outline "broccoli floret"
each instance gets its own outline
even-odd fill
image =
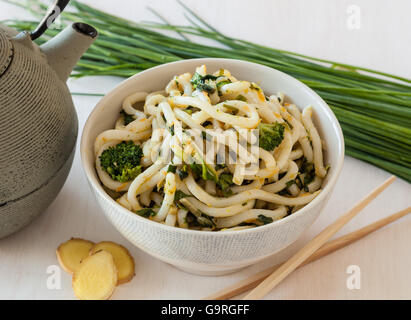
[[[116,180],[120,182],[127,182],[133,179],[141,173],[141,168],[140,164],[143,153],[141,147],[135,144],[131,141],[126,142],[124,141],[114,146],[109,148],[103,151],[100,157],[101,166],[103,170],[107,172],[113,180]]]
[[[258,127],[259,131],[259,146],[264,149],[268,151],[274,150],[277,146],[281,144],[281,143],[284,138],[284,132],[285,128],[283,124],[279,123],[275,123],[271,124],[260,123]]]

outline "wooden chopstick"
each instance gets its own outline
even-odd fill
[[[381,228],[403,217],[411,212],[411,207],[409,207],[377,221],[362,228],[348,234],[340,237],[325,244],[306,260],[301,264],[298,268],[321,258],[342,248],[347,246]],[[270,267],[232,285],[204,298],[206,300],[222,300],[231,298],[254,288],[278,268],[282,264],[280,264]]]
[[[392,176],[375,189],[359,202],[350,210],[335,221],[321,232],[294,255],[289,260],[284,263],[248,294],[244,298],[244,300],[252,300],[260,299],[268,293],[286,277],[323,245],[339,230],[354,217],[367,205],[374,199],[395,180],[395,176]]]

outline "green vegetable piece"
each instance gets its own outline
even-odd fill
[[[218,170],[216,171],[224,169],[228,166],[225,164],[218,164],[215,166],[215,170]]]
[[[177,168],[176,172],[180,179],[183,180],[186,178],[187,178],[188,174],[188,169],[187,165],[183,165],[182,168]]]
[[[174,202],[178,202],[180,200],[184,198],[191,197],[192,197],[191,195],[187,194],[180,190],[176,190],[174,197]]]
[[[210,84],[209,80],[215,81],[218,77],[211,75],[207,75],[203,76],[196,72],[193,76],[191,80],[191,82],[193,85],[194,89],[197,89],[201,91],[205,91],[209,93],[214,93],[215,91],[215,87]]]
[[[293,184],[296,184],[296,180],[291,180],[287,182],[286,185],[287,188],[291,187]]]
[[[112,179],[123,183],[132,180],[136,177],[141,173],[141,168],[140,164],[143,153],[141,147],[135,144],[131,141],[124,141],[114,146],[109,148],[103,151],[100,157],[100,161],[102,169],[108,173]]]
[[[232,178],[233,180],[233,178],[232,174],[228,173],[222,173],[219,177],[217,183],[218,187],[222,190],[224,196],[226,197],[231,195],[232,193],[232,191],[228,188],[234,184]]]
[[[197,222],[200,226],[208,228],[214,228],[216,225],[214,221],[213,217],[207,215],[203,213],[202,212],[201,216],[197,217]]]
[[[190,164],[190,167],[195,175],[198,177],[200,177],[204,180],[211,180],[217,182],[217,178],[216,177],[209,167],[204,163],[200,164],[192,163],[194,164]]]
[[[150,208],[144,208],[135,212],[137,213],[135,214],[141,215],[139,216],[145,217],[147,218],[156,216],[158,214],[155,211]]]
[[[134,116],[132,115],[127,114],[124,110],[121,110],[120,113],[124,118],[124,125],[127,126],[127,125],[135,120]]]
[[[240,96],[239,94],[236,98],[236,100],[244,101],[242,102],[247,102],[247,98],[244,96],[240,94]]]
[[[171,172],[172,173],[176,173],[177,167],[178,166],[173,165],[169,165],[167,171],[167,173]]]
[[[275,123],[271,124],[260,123],[258,127],[259,131],[259,146],[267,151],[271,151],[275,149],[279,145],[280,145],[284,138],[284,132],[285,128],[283,124],[279,123]]]
[[[262,89],[256,85],[257,84],[251,83],[250,85],[250,89],[253,90],[259,91]]]
[[[227,84],[233,83],[232,82],[232,81],[228,79],[226,80],[220,81],[216,84],[217,88],[218,89],[219,89],[223,86]]]
[[[303,184],[304,189],[307,193],[309,191],[308,186],[315,178],[316,174],[315,173],[315,168],[313,163],[307,161],[305,157],[304,160],[301,166],[300,171],[302,174],[306,174],[304,175]]]
[[[234,115],[238,113],[239,109],[228,104],[223,104],[223,108],[224,107],[233,114],[234,114]]]
[[[183,109],[183,111],[189,114],[190,115],[191,115],[196,111],[200,111],[201,109],[191,106],[186,107],[188,108]]]
[[[258,220],[264,224],[264,225],[270,223],[274,222],[272,221],[274,220],[270,217],[267,217],[267,216],[260,214],[262,215],[258,215]]]
[[[174,136],[175,133],[174,128],[174,123],[170,128],[169,126],[169,130],[172,136]]]

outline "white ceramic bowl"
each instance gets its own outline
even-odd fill
[[[83,166],[93,193],[109,221],[132,243],[149,254],[188,272],[206,275],[215,275],[228,273],[257,262],[285,248],[295,241],[316,219],[329,198],[341,170],[344,156],[344,140],[338,121],[329,107],[315,92],[297,80],[279,71],[260,65],[248,62],[226,59],[210,59],[186,60],[159,66],[140,73],[124,81],[102,99],[90,115],[84,128],[81,143],[81,154]],[[190,230],[167,226],[136,215],[116,203],[102,188],[95,170],[94,161],[93,144],[98,134],[113,127],[119,113],[123,99],[134,92],[139,91],[151,92],[163,89],[173,76],[186,72],[194,73],[195,67],[206,63],[208,70],[213,72],[221,68],[229,69],[236,78],[256,82],[269,94],[284,92],[290,101],[301,107],[312,105],[314,109],[314,121],[326,145],[325,162],[331,166],[323,185],[323,190],[313,201],[297,212],[283,219],[260,227],[238,231],[216,232]]]

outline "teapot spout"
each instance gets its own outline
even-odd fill
[[[55,71],[61,80],[65,82],[76,64],[81,57],[97,37],[98,33],[94,27],[84,23],[74,23],[65,29],[52,39],[47,42],[40,47],[41,50],[45,55],[49,64]]]

